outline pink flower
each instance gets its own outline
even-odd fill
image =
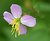
[[[5,11],[3,15],[5,20],[11,25],[12,25],[12,29],[11,32],[14,33],[14,32],[19,34],[18,35],[18,37],[21,33],[22,36],[22,34],[26,34],[27,32],[27,30],[25,26],[24,25],[31,27],[34,27],[36,24],[36,19],[33,17],[29,15],[25,15],[21,17],[22,13],[22,10],[20,6],[16,4],[12,4],[10,8],[11,9],[11,13],[10,13],[6,11]],[[17,34],[15,34],[15,35],[16,35]]]

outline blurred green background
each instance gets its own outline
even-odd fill
[[[50,0],[0,0],[0,41],[50,41]],[[21,6],[23,11],[23,14],[25,14],[25,13],[30,15],[36,18],[37,22],[36,26],[32,28],[31,28],[28,27],[28,29],[27,27],[28,31],[26,35],[22,35],[16,38],[13,36],[12,37],[10,30],[11,32],[11,25],[8,24],[3,18],[3,12],[6,11],[10,12],[10,6],[13,4],[17,4]]]

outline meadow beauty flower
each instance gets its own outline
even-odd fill
[[[34,27],[36,24],[36,19],[33,17],[29,15],[25,15],[21,17],[22,13],[22,10],[20,6],[16,4],[12,4],[10,8],[11,9],[11,13],[10,13],[6,11],[5,11],[3,15],[5,20],[11,25],[12,25],[12,30],[11,31],[13,35],[15,32],[15,37],[17,32],[18,36],[24,34],[28,33],[27,32],[27,30],[25,26],[24,25],[31,27]]]

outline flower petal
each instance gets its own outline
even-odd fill
[[[26,34],[27,30],[25,26],[21,24],[20,25],[19,29],[20,27],[20,34]]]
[[[12,4],[10,8],[12,13],[15,18],[20,18],[21,14],[22,14],[22,10],[20,6],[16,4]]]
[[[5,11],[3,15],[5,20],[10,24],[13,18],[13,17],[9,12]]]
[[[35,26],[36,22],[36,19],[33,17],[28,15],[24,15],[21,19],[21,23],[27,26],[31,27]]]

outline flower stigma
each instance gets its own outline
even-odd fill
[[[15,33],[15,38],[17,34],[19,37],[20,35],[20,28],[19,30],[20,23],[20,19],[18,18],[14,18],[16,19],[13,19],[11,23],[12,27],[12,31],[11,29],[12,35]]]

